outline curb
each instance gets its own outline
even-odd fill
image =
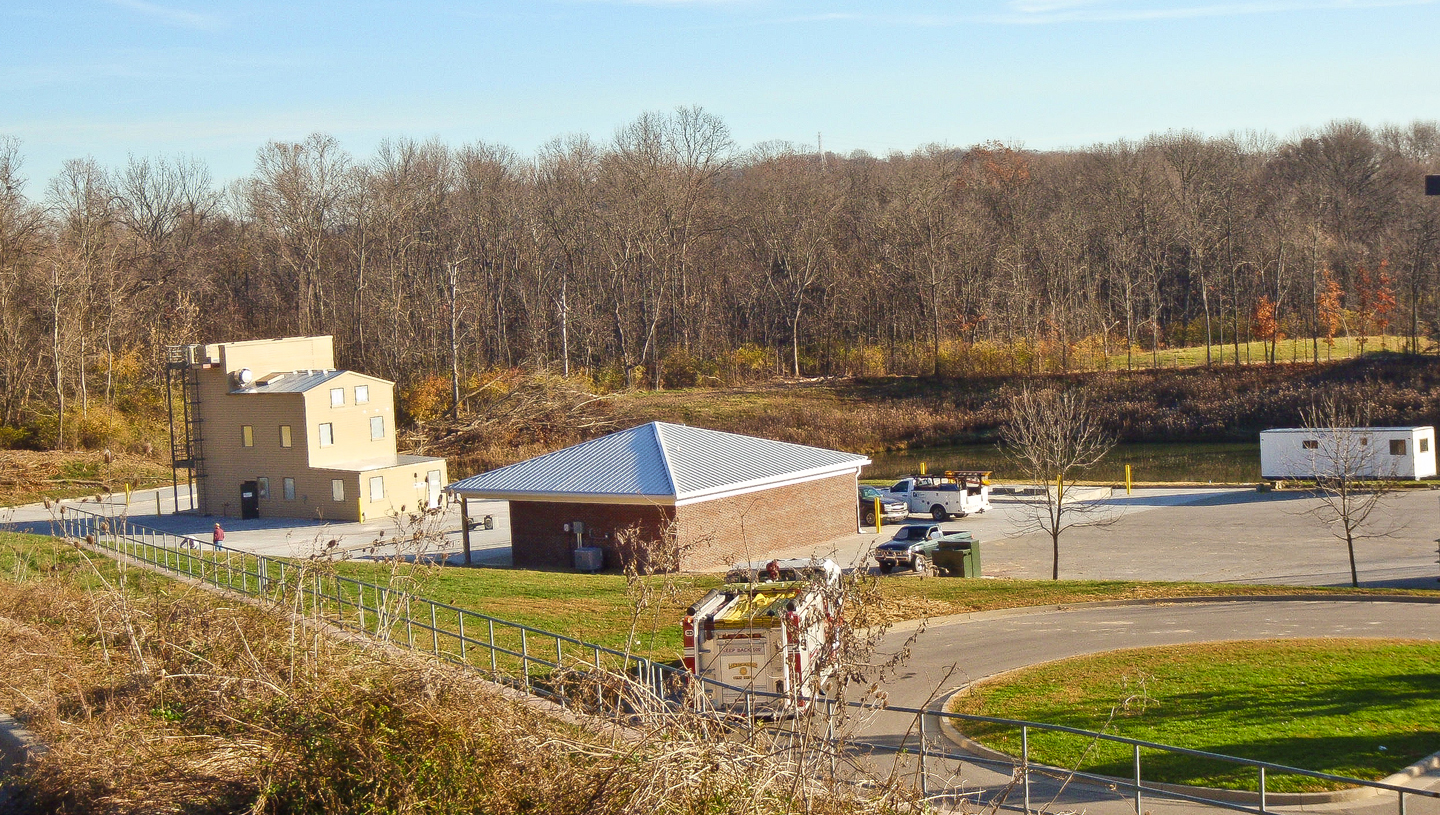
[[[941,733],[945,740],[960,750],[992,761],[1019,764],[1017,757],[988,747],[965,736],[953,725],[954,721],[934,714],[946,711],[950,699],[973,686],[973,682],[955,689],[927,707],[927,714],[935,723],[935,732]],[[1390,791],[1369,787],[1349,787],[1338,790],[1294,793],[1266,792],[1263,800],[1266,806],[1293,806],[1347,802],[1376,797]],[[1146,789],[1207,798],[1222,802],[1257,805],[1262,802],[1259,792],[1157,782],[1144,782]],[[1440,768],[1440,752],[1436,752],[1382,779],[1378,783],[1400,786]],[[1032,768],[1064,775],[1071,773],[1069,769],[1031,762]],[[1076,777],[1070,782],[1103,786],[1106,782]],[[1102,776],[1123,784],[1132,784],[1131,779]],[[1010,670],[993,676],[1004,676]]]
[[[1400,594],[1374,594],[1368,595],[1346,594],[1231,595],[1199,595],[1178,597],[1140,598],[1055,604],[975,611],[916,620],[905,620],[893,623],[888,631],[895,632],[912,630],[924,623],[927,628],[955,623],[1005,618],[1095,608],[1151,606],[1192,603],[1285,602],[1389,602],[1431,604],[1440,604],[1440,591],[1433,596]]]

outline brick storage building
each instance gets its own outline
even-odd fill
[[[858,526],[856,490],[859,470],[871,461],[864,456],[675,424],[656,422],[608,435],[543,456],[461,480],[446,489],[457,498],[503,499],[509,502],[514,565],[532,568],[569,568],[577,545],[603,548],[608,568],[621,565],[628,539],[679,554],[679,569],[703,569],[761,557],[773,549],[809,540],[820,542],[856,532]]]

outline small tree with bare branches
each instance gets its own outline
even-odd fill
[[[1367,427],[1371,420],[1367,404],[1352,401],[1333,393],[1324,393],[1302,413],[1302,424],[1315,435],[1306,444],[1320,502],[1311,512],[1328,527],[1335,536],[1346,543],[1353,586],[1359,586],[1354,542],[1362,539],[1388,536],[1395,531],[1393,527],[1377,528],[1370,522],[1373,513],[1382,506],[1393,491],[1397,470],[1388,450],[1381,450],[1378,441]]]
[[[1002,439],[1029,484],[1036,488],[1036,495],[1022,504],[1020,533],[1044,532],[1051,538],[1053,552],[1052,579],[1058,579],[1060,537],[1065,530],[1079,526],[1094,526],[1113,522],[1115,518],[1102,515],[1103,506],[1097,502],[1066,499],[1065,491],[1073,478],[1098,462],[1114,446],[1114,438],[1101,428],[1087,399],[1078,391],[1033,391],[1026,388],[1010,400],[1008,424],[1002,429]]]

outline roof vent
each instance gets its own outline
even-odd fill
[[[253,371],[248,368],[241,368],[234,373],[234,380],[236,385],[241,388],[247,388],[251,387],[255,379]]]

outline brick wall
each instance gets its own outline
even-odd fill
[[[674,533],[682,554],[680,569],[701,570],[768,556],[771,551],[809,540],[819,543],[856,532],[857,524],[856,475],[849,474],[676,508],[658,506],[510,501],[510,514],[513,562],[516,567],[571,569],[574,534],[563,532],[563,525],[577,520],[585,523],[584,544],[605,549],[606,568],[619,568],[625,555],[616,534],[630,526],[638,526],[641,541],[652,544]]]
[[[573,565],[574,534],[564,532],[563,525],[579,520],[585,524],[584,544],[605,550],[605,568],[619,568],[625,555],[619,548],[617,534],[631,526],[638,526],[640,537],[646,541],[663,540],[671,525],[673,508],[659,506],[518,501],[510,501],[510,516],[513,562],[516,567],[571,569]]]
[[[698,570],[766,557],[771,551],[811,540],[818,543],[857,532],[857,511],[856,474],[845,474],[794,485],[684,506],[678,509],[677,531],[685,569]]]

